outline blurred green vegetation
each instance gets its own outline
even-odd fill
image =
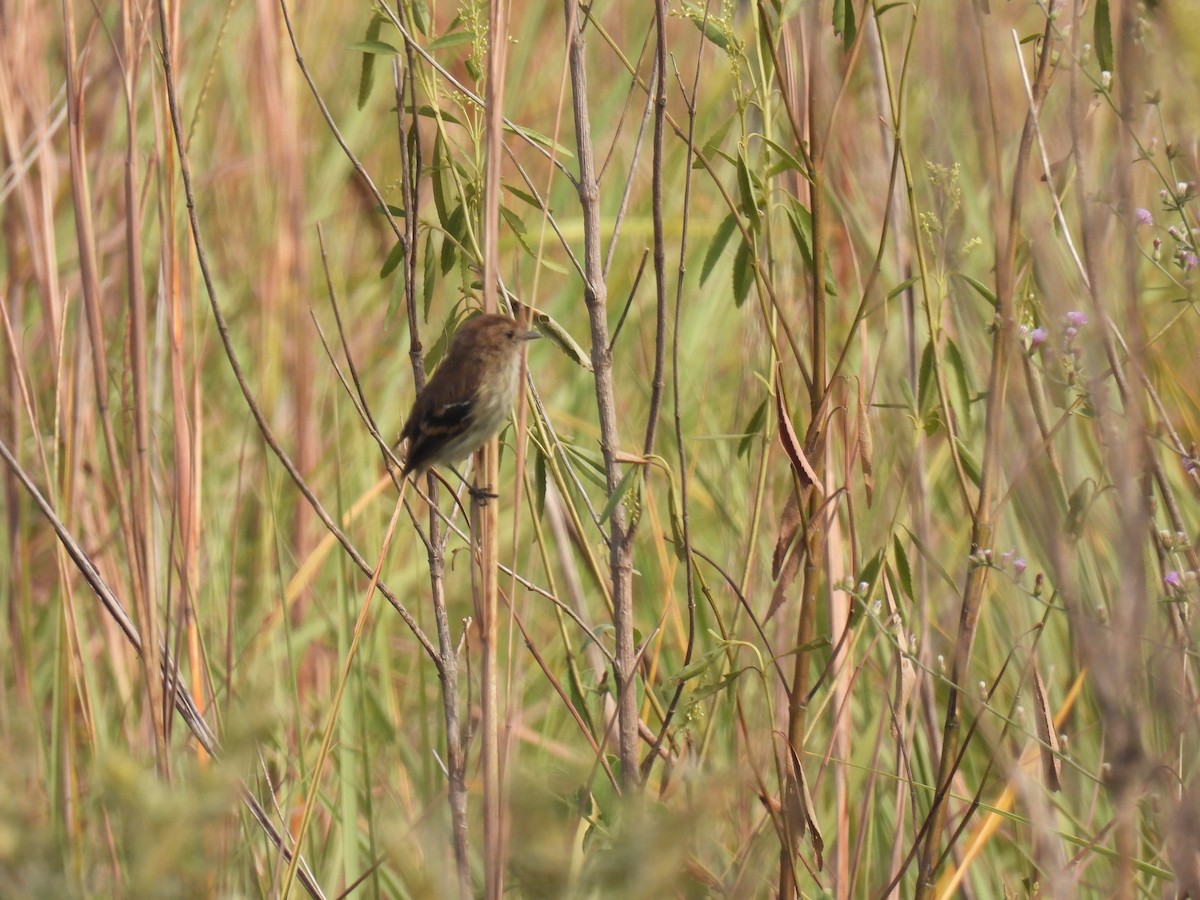
[[[1171,4],[1056,11],[1048,89],[1028,159],[1017,157],[1047,10],[1028,4],[837,4],[841,35],[830,3],[671,4],[666,143],[655,162],[645,89],[652,67],[653,4],[588,6],[589,97],[600,183],[613,367],[628,489],[618,501],[639,521],[634,577],[642,718],[654,734],[677,686],[684,694],[642,798],[620,799],[592,747],[617,766],[603,712],[613,679],[586,632],[549,600],[556,597],[612,647],[593,373],[548,340],[531,346],[528,371],[547,417],[527,405],[524,471],[509,428],[501,468],[502,559],[538,590],[501,577],[508,887],[514,896],[771,896],[796,817],[787,794],[787,694],[797,653],[810,663],[805,741],[796,748],[824,845],[798,834],[790,855],[803,897],[914,895],[917,845],[933,796],[965,581],[973,567],[990,570],[961,704],[965,747],[953,781],[938,889],[973,896],[1164,896],[1200,888],[1195,627],[1197,495],[1196,156],[1197,25]],[[327,896],[440,897],[455,893],[440,679],[411,630],[377,597],[340,707],[330,763],[312,768],[368,581],[337,548],[324,547],[325,530],[263,439],[232,374],[196,263],[166,106],[155,8],[74,4],[75,55],[67,53],[62,7],[29,3],[10,13],[0,37],[2,374],[0,434],[144,631],[136,583],[224,748],[220,763],[206,757],[169,713],[161,749],[144,671],[9,468],[3,474],[0,869],[6,896],[256,896],[276,892],[286,867],[238,799],[244,783],[282,829],[296,829],[313,778],[319,801],[302,848]],[[177,74],[203,241],[231,338],[260,409],[317,496],[373,565],[395,500],[378,449],[321,342],[338,347],[333,293],[363,394],[385,440],[397,435],[414,393],[405,268],[395,234],[327,126],[296,62],[278,5],[229,4],[173,9]],[[390,206],[417,220],[412,289],[425,359],[435,364],[450,329],[479,302],[483,114],[368,4],[289,6],[301,56],[341,135]],[[506,287],[589,350],[578,191],[546,156],[577,171],[561,6],[531,2],[512,9],[504,114],[534,140],[509,132],[499,258]],[[771,560],[780,536],[806,535],[788,501],[801,490],[781,441],[776,389],[801,441],[809,432],[814,304],[825,307],[827,369],[844,353],[817,442],[803,448],[824,474],[823,534],[814,642],[796,646],[803,567]],[[477,723],[478,643],[467,542],[448,538],[444,593],[459,654],[473,876],[482,885]],[[444,71],[482,95],[487,8],[418,2],[399,13]],[[679,394],[668,384],[654,454],[641,460],[656,347],[650,176],[663,167],[667,340],[678,342]],[[416,499],[387,555],[383,579],[429,635],[434,633],[424,503]],[[813,116],[823,140],[824,292],[814,292],[811,171],[795,135]],[[1012,352],[994,449],[987,445],[995,328],[1007,327]],[[999,471],[993,542],[970,546],[983,466]],[[689,609],[680,536],[684,477],[695,589],[694,655],[685,668]],[[95,255],[102,347],[89,335],[82,245]],[[72,203],[71,133],[79,138],[91,226]],[[998,316],[997,275],[1012,234],[1011,323]],[[1115,74],[1100,71],[1096,10],[1111,15]],[[84,99],[78,132],[67,119],[66,58]],[[420,156],[417,210],[405,208],[402,167]],[[146,306],[145,371],[138,370],[133,296]],[[394,75],[412,87],[398,107]],[[1062,790],[1044,773],[1056,758]]]

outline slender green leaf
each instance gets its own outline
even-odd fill
[[[743,431],[744,435],[739,442],[737,450],[737,456],[742,458],[749,449],[755,439],[759,436],[765,419],[768,401],[764,399],[755,410]]]
[[[888,293],[886,299],[891,300],[905,291],[919,280],[920,275],[913,275],[899,284]]]
[[[906,552],[898,534],[893,534],[893,554],[900,583],[906,597],[910,599],[916,599],[913,587],[911,568]]]
[[[429,43],[427,49],[431,52],[472,42],[476,37],[474,33],[466,31],[457,31],[440,36]]]
[[[398,240],[388,255],[380,271],[379,277],[383,279],[392,273],[403,260],[405,255],[405,241]]]
[[[454,266],[459,247],[465,244],[466,240],[465,221],[465,213],[462,205],[457,205],[445,223],[446,232],[442,242],[440,266],[442,275],[446,275]]]
[[[701,269],[698,284],[703,285],[711,273],[726,246],[736,227],[736,217],[731,213],[718,225],[707,251]]]
[[[754,282],[753,255],[751,248],[743,241],[738,248],[733,265],[732,282],[735,305],[740,308],[744,303]]]
[[[749,166],[744,153],[738,153],[736,170],[741,209],[747,217],[752,230],[757,231],[760,223],[761,215],[751,178]]]
[[[605,523],[628,491],[633,479],[640,471],[640,466],[632,465],[626,467],[626,470],[601,512],[598,520],[600,524]]]
[[[423,259],[423,282],[422,286],[423,302],[423,320],[428,322],[435,288],[437,281],[437,264],[432,237],[427,233],[425,243]]]
[[[681,4],[684,14],[709,41],[723,50],[729,50],[729,40],[728,36],[710,14],[706,14],[705,8],[686,1]]]
[[[357,107],[360,111],[365,107],[373,87],[374,79],[374,73],[375,53],[363,53],[357,101]],[[381,43],[378,41],[383,19],[378,15],[373,15],[368,25],[365,36],[365,40],[370,43]]]
[[[984,284],[971,276],[960,273],[956,273],[958,277],[965,281],[971,287],[984,299],[990,304],[993,309],[998,309],[998,302],[994,293]]]
[[[1094,15],[1094,44],[1097,61],[1101,71],[1113,72],[1113,47],[1110,8],[1109,0],[1097,0]]]
[[[953,382],[959,402],[957,412],[967,423],[971,420],[971,393],[965,363],[958,347],[952,339],[948,339],[945,354],[946,362],[953,376]]]
[[[378,40],[365,40],[350,44],[348,49],[366,54],[375,55],[387,55],[394,56],[400,53],[399,49],[392,45],[386,42]]]

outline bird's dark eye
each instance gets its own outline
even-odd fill
[[[510,329],[506,331],[506,333],[507,337],[511,339],[515,337],[515,331],[511,329]]]

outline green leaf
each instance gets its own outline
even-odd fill
[[[574,154],[570,149],[547,136],[527,127],[520,126],[506,125],[504,130],[509,133],[516,134],[544,147],[553,149],[559,158],[574,159]]]
[[[499,211],[501,216],[505,221],[521,246],[530,257],[536,258],[536,253],[527,241],[527,230],[523,222],[517,214],[501,204]]]
[[[601,512],[598,520],[599,524],[605,523],[628,491],[634,477],[640,470],[640,466],[632,465],[627,467],[625,472]]]
[[[440,119],[445,122],[458,125],[462,124],[460,120],[452,114],[434,107],[428,104],[423,104],[416,108],[416,115],[427,118]],[[411,105],[405,108],[411,113],[412,109]]]
[[[413,20],[415,26],[422,35],[427,36],[429,32],[428,25],[430,18],[429,10],[425,0],[411,0],[409,7]]]
[[[905,550],[898,534],[893,536],[893,556],[902,589],[909,599],[915,599],[910,564]]]
[[[450,216],[447,192],[447,170],[450,164],[446,156],[446,152],[440,129],[435,134],[431,164],[432,170],[431,184],[434,203],[439,223],[445,228]]]
[[[769,167],[765,174],[767,179],[783,171],[796,171],[803,175],[806,179],[810,179],[809,173],[803,162],[789,150],[782,145],[766,137],[761,138],[781,159]]]
[[[1094,44],[1097,60],[1101,71],[1113,72],[1113,48],[1109,0],[1097,0],[1094,16]]]
[[[467,31],[458,31],[442,35],[441,37],[435,39],[428,44],[427,49],[431,52],[438,50],[461,45],[466,43],[470,43],[475,40],[475,34]]]
[[[865,596],[869,597],[872,593],[884,560],[884,549],[880,548],[866,564],[861,571],[858,578],[857,584],[861,584],[865,583],[867,586],[866,590],[862,592]]]
[[[754,282],[753,256],[751,248],[743,241],[739,246],[733,265],[732,282],[735,304],[739,309],[744,303]]]
[[[383,215],[385,211],[391,213],[392,216],[398,218],[406,218],[406,212],[403,208],[391,204],[383,205],[377,204],[372,207],[372,211]]]
[[[934,369],[934,349],[932,341],[928,341],[924,349],[919,370],[918,393],[917,397],[919,410],[922,414],[930,408],[931,399],[934,393],[933,387]]]
[[[534,487],[536,508],[540,519],[545,516],[545,503],[548,487],[548,469],[546,455],[536,442],[531,441],[534,451]]]
[[[954,377],[953,382],[958,395],[959,405],[958,411],[965,421],[969,422],[971,413],[971,395],[965,363],[957,346],[952,339],[948,339],[946,349],[946,361]]]
[[[973,277],[960,273],[956,273],[958,277],[965,281],[984,299],[990,304],[993,309],[998,309],[998,302],[995,294],[982,283]]]
[[[365,40],[349,44],[349,50],[374,55],[388,55],[392,56],[399,55],[400,52],[398,48],[386,42],[378,40]]]
[[[736,456],[741,457],[745,455],[754,440],[758,437],[765,419],[768,400],[764,399],[752,415],[743,432],[744,435],[739,442]]]
[[[528,205],[540,212],[543,208],[534,196],[510,184],[503,183],[502,187],[511,194],[521,200]]]
[[[905,291],[919,280],[920,275],[913,275],[895,287],[887,294],[886,299],[890,300],[894,298]]]
[[[959,452],[959,456],[965,473],[972,482],[978,487],[981,480],[981,472],[979,463],[974,454],[970,449],[962,440],[955,438],[955,442]]]
[[[394,319],[404,302],[406,294],[405,286],[406,284],[406,274],[404,269],[402,268],[399,275],[392,280],[391,286],[389,292],[389,299],[386,318],[389,323]]]
[[[700,155],[709,160],[718,155],[723,155],[728,161],[732,162],[727,155],[722,154],[720,148],[735,120],[735,114],[731,114],[722,121],[700,149]]]
[[[696,687],[691,694],[691,701],[696,702],[730,688],[745,672],[758,672],[758,668],[754,666],[747,666],[740,669],[732,671],[726,674],[716,682]]]
[[[594,369],[589,355],[574,338],[569,331],[550,315],[540,310],[533,308],[514,300],[514,313],[519,312],[521,307],[529,309],[529,320],[545,338],[576,364],[590,372]]]
[[[736,170],[741,209],[748,218],[751,229],[757,231],[760,223],[761,215],[755,195],[751,178],[749,166],[744,153],[738,153]]]
[[[462,205],[457,205],[444,224],[446,233],[442,242],[440,266],[442,275],[446,275],[454,266],[458,248],[465,243],[465,213]]]
[[[849,52],[857,34],[857,28],[853,0],[834,0],[833,9],[833,28],[835,33],[843,38],[843,48],[845,52]]]
[[[436,258],[432,238],[427,233],[423,261],[423,320],[428,322],[435,287],[437,280],[437,271]]]
[[[369,98],[374,82],[374,66],[376,53],[363,53],[357,102],[357,109],[362,110]],[[378,15],[373,15],[368,25],[365,36],[367,42],[378,43],[379,36],[383,19]]]
[[[728,651],[725,645],[708,651],[678,671],[667,679],[667,683],[675,685],[682,684],[703,674],[715,665],[719,666]]]
[[[705,9],[686,1],[682,3],[684,14],[707,39],[723,50],[729,50],[729,42],[728,37],[711,15],[706,15]]]
[[[813,269],[812,230],[812,223],[811,212],[801,204],[796,198],[789,196],[787,200],[787,212],[797,246],[804,260],[807,271],[811,273]],[[836,298],[837,294],[828,258],[826,258],[825,273],[825,293]]]
[[[726,246],[736,227],[736,217],[731,212],[717,227],[705,256],[701,269],[699,280],[699,284],[703,285],[711,273]]]
[[[379,277],[383,279],[390,275],[404,259],[405,251],[405,241],[398,240],[388,255],[380,271]]]

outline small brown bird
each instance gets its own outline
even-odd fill
[[[538,332],[524,330],[517,321],[504,315],[484,314],[468,320],[455,334],[447,354],[415,401],[397,443],[408,441],[402,476],[421,473],[433,466],[453,466],[475,451],[502,427],[515,401],[519,387],[521,349],[525,342],[540,337]]]

